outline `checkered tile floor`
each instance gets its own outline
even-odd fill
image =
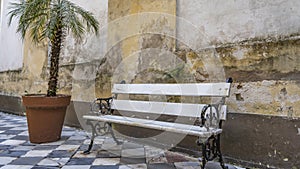
[[[112,138],[108,137],[97,137],[91,153],[87,155],[82,154],[83,150],[86,150],[90,141],[85,132],[83,131],[68,127],[64,127],[61,140],[56,142],[41,144],[33,144],[29,142],[28,137],[27,126],[25,117],[2,113],[0,111],[0,169],[31,169],[53,169],[57,168],[68,169],[143,169],[191,169],[200,168],[200,164],[197,159],[186,156],[178,153],[166,151],[148,146],[141,145],[126,141],[124,141],[122,145],[116,145]],[[212,164],[206,168],[212,168],[216,169],[218,165]],[[236,167],[230,166],[230,168],[238,168]]]

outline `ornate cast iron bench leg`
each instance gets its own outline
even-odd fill
[[[216,135],[214,135],[210,136],[207,140],[204,140],[198,139],[197,144],[202,146],[202,164],[201,169],[205,169],[205,166],[208,161],[211,161],[218,157],[219,159],[220,166],[224,169],[229,169],[227,168],[229,167],[225,166],[221,152],[220,145],[220,134]],[[207,127],[207,131],[211,125],[216,126],[219,128],[223,127],[222,126],[222,122],[220,119],[219,115],[220,105],[223,105],[224,101],[224,97],[219,104],[213,105],[209,104],[203,107],[200,118],[201,118],[201,122],[200,127]],[[213,113],[213,108],[216,112],[217,113]],[[209,111],[209,113],[208,114],[205,112]],[[214,114],[218,114],[215,117]]]
[[[122,143],[116,138],[112,128],[112,124],[107,122],[97,122],[94,124],[89,120],[88,119],[87,124],[91,126],[92,130],[92,134],[91,139],[89,146],[87,150],[82,153],[87,154],[89,154],[94,142],[95,137],[100,136],[106,135],[107,134],[111,134],[111,135],[115,142],[119,145]],[[104,125],[101,125],[102,124]]]
[[[201,144],[202,148],[202,164],[201,169],[205,169],[205,166],[208,161],[212,161],[213,160],[217,157],[219,158],[219,162],[222,169],[229,169],[227,168],[229,167],[225,166],[221,152],[220,147],[220,134],[216,135],[218,136],[212,136],[208,138],[205,142]]]
[[[92,129],[92,134],[90,143],[87,150],[84,151],[83,154],[89,154],[91,149],[92,149],[94,141],[94,139],[96,136],[96,132],[92,122],[89,120],[87,120],[87,124],[90,125],[91,125]]]
[[[103,122],[92,120],[87,120],[87,125],[90,125],[92,129],[92,132],[91,141],[87,150],[83,152],[85,153],[83,154],[89,154],[94,142],[95,137],[105,135],[109,133],[117,144],[121,144],[121,142],[116,139],[118,138],[116,138],[112,128],[112,124],[107,122]],[[111,106],[110,103],[112,99],[112,97],[108,97],[110,98],[97,98],[91,105],[91,111],[100,116],[103,115],[108,115],[112,114],[112,111],[110,107]]]
[[[222,155],[220,147],[220,134],[218,134],[217,137],[217,148],[219,160],[220,166],[221,164],[222,169],[229,169],[227,168],[229,167],[225,166]]]

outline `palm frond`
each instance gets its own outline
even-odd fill
[[[38,43],[46,38],[51,46],[51,50],[49,55],[51,59],[50,70],[50,78],[49,78],[47,94],[49,96],[55,96],[57,87],[57,81],[59,65],[59,57],[62,45],[63,40],[65,39],[65,35],[69,32],[73,33],[75,38],[81,38],[85,32],[89,32],[93,31],[97,34],[99,25],[98,21],[94,18],[93,14],[76,5],[68,0],[19,0],[19,2],[15,2],[10,4],[9,21],[10,26],[15,17],[18,21],[18,25],[17,30],[22,36],[23,39],[28,32],[29,35],[34,42]]]
[[[99,24],[99,22],[97,21],[92,13],[87,11],[81,7],[67,0],[63,0],[63,9],[64,9],[63,13],[64,19],[64,23],[68,25],[65,26],[78,38],[82,38],[80,37],[86,32],[93,32],[97,34],[98,34]],[[85,26],[83,25],[84,23],[85,25]]]
[[[46,21],[48,20],[48,16],[49,6],[50,0],[20,0],[20,2],[18,3],[11,3],[9,8],[12,10],[8,13],[9,17],[9,21],[8,23],[10,26],[13,19],[13,18],[17,18],[18,19],[18,23],[17,32],[21,33],[22,38],[24,38],[26,34],[27,31],[29,31],[32,38],[34,42],[39,42],[45,38],[47,38],[40,33],[43,32],[43,29],[46,29]]]

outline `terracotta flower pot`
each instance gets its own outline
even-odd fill
[[[40,143],[51,142],[59,140],[61,136],[62,127],[63,125],[67,107],[70,103],[71,96],[67,95],[58,95],[55,97],[47,97],[44,95],[26,95],[22,97],[24,107],[25,105],[29,134],[29,138],[30,142],[35,143]]]

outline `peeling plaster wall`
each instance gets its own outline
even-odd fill
[[[254,113],[296,117],[300,116],[299,108],[300,52],[298,12],[294,9],[299,5],[299,1],[274,1],[270,2],[246,1],[227,1],[220,4],[218,1],[172,0],[155,1],[145,0],[141,1],[135,0],[122,1],[114,0],[89,3],[87,1],[73,0],[78,4],[94,12],[101,24],[100,36],[88,35],[80,40],[74,40],[73,36],[68,36],[63,48],[61,60],[63,66],[60,73],[59,92],[73,94],[72,99],[79,101],[90,101],[95,97],[103,97],[110,96],[111,85],[124,79],[128,82],[152,82],[192,82],[223,81],[230,76],[234,79],[233,89],[228,100],[231,112]],[[47,58],[47,43],[36,47],[25,37],[23,54],[22,70],[9,71],[0,73],[0,92],[9,95],[17,96],[25,92],[34,93],[38,91],[46,92],[48,59]],[[280,96],[282,91],[286,91],[284,96]],[[249,27],[249,23],[254,24]],[[1,37],[5,37],[2,32]]]
[[[283,129],[288,134],[281,140],[296,142],[298,137],[293,130],[298,127],[289,121],[298,123],[300,115],[300,29],[299,16],[300,1],[296,0],[287,1],[283,0],[265,1],[243,0],[230,0],[226,1],[208,0],[108,0],[95,1],[91,2],[87,0],[73,0],[79,4],[95,13],[101,24],[100,36],[88,35],[80,40],[76,40],[71,36],[67,36],[62,53],[59,87],[59,93],[72,94],[72,100],[80,104],[72,107],[76,113],[86,113],[88,103],[96,97],[106,97],[111,96],[111,85],[124,79],[129,83],[152,83],[165,82],[172,83],[225,81],[225,77],[234,77],[231,94],[227,101],[231,113],[227,123],[229,127],[224,129],[225,145],[230,145],[230,138],[240,141],[242,133],[247,130],[255,136],[242,137],[250,142],[243,142],[250,153],[268,147],[272,143],[265,142],[251,146],[252,139],[260,138],[266,140],[264,132],[256,132],[251,125],[260,118],[263,120],[256,125],[264,124],[270,126],[270,131],[281,137],[281,131],[277,131],[272,122],[268,121],[269,117],[279,118],[282,124],[287,123],[292,126]],[[47,43],[35,46],[26,38],[24,39],[22,69],[0,72],[0,95],[19,97],[25,90],[32,94],[38,91],[46,92],[48,72]],[[254,164],[259,162],[256,158],[250,159],[245,155],[238,154],[236,150],[229,146],[225,153],[238,159],[247,160],[254,160]],[[233,128],[236,116],[243,116],[242,120],[247,120],[248,117],[256,117],[248,123],[239,131],[239,125]],[[299,160],[290,153],[282,152],[282,156],[289,154],[289,160],[294,161]],[[191,147],[191,141],[187,141],[187,147]],[[290,135],[294,136],[293,141],[289,139]],[[1,39],[5,36],[1,31]],[[14,102],[19,104],[19,99]],[[262,158],[269,158],[263,155]],[[274,158],[269,161],[274,162]],[[282,160],[278,157],[277,161]]]
[[[213,0],[177,0],[177,16],[184,18],[200,29],[208,38],[210,43],[214,45],[216,44],[231,43],[258,37],[263,39],[270,37],[288,36],[295,33],[299,33],[300,29],[300,24],[298,21],[300,18],[300,11],[298,10],[300,6],[300,1],[296,0],[276,0],[268,1],[246,0],[229,0],[225,1]],[[185,32],[179,24],[178,26],[178,33]],[[190,35],[186,34],[186,36],[194,36]]]
[[[297,9],[300,5],[298,1],[282,1],[278,0],[270,2],[264,1],[229,1],[223,2],[213,1],[180,0],[176,2],[168,2],[170,11],[158,7],[148,10],[154,2],[150,3],[134,1],[109,2],[109,19],[111,24],[109,28],[109,46],[114,46],[111,58],[117,62],[112,63],[112,67],[116,67],[125,62],[126,69],[121,69],[128,73],[127,77],[120,76],[132,82],[160,82],[164,81],[179,82],[182,77],[188,74],[190,79],[184,79],[184,82],[224,81],[226,77],[233,77],[234,81],[232,94],[228,102],[231,106],[230,111],[235,112],[252,113],[299,117],[299,73],[300,67],[299,34],[300,26],[299,21],[300,13]],[[149,52],[144,49],[161,49],[161,53],[168,51],[173,52],[167,56],[180,59],[189,72],[175,76],[172,73],[181,69],[165,70],[165,64],[161,64],[154,57],[160,55],[152,50]],[[142,12],[154,12],[174,14],[171,3],[176,4],[176,28],[172,28],[174,22],[172,17],[167,17],[166,22],[162,22],[161,18],[152,19],[151,17],[145,17],[141,20]],[[284,86],[288,86],[286,97],[291,98],[286,100],[277,98]],[[147,70],[141,68],[154,63],[155,66],[147,66],[155,70]],[[172,64],[174,60],[166,58],[164,62]],[[149,33],[146,39],[139,33]],[[171,75],[174,80],[167,79],[166,74]],[[143,24],[147,25],[148,30],[143,29]],[[177,46],[171,43],[175,38]],[[176,31],[176,37],[172,36],[173,31]],[[163,33],[166,37],[154,33]],[[129,55],[132,59],[125,61]],[[266,82],[272,84],[265,86]],[[137,70],[131,68],[137,66]],[[123,80],[119,78],[116,82]],[[113,76],[117,75],[112,71]],[[149,18],[153,20],[148,22]],[[206,59],[210,57],[215,59]]]
[[[98,60],[104,57],[104,55],[106,52],[107,44],[106,46],[107,28],[107,20],[108,4],[108,0],[95,1],[91,3],[89,0],[71,0],[75,3],[93,13],[99,22],[100,26],[99,35],[95,37],[94,33],[85,34],[82,39],[74,39],[71,35],[67,37],[66,42],[65,40],[64,47],[62,53],[62,65],[75,64],[90,62],[94,60]]]
[[[299,112],[300,84],[300,42],[298,36],[295,36],[291,38],[274,39],[269,41],[261,41],[251,40],[246,43],[239,43],[229,46],[216,48],[219,54],[222,59],[223,65],[227,76],[231,76],[235,81],[229,102],[231,105],[231,110],[234,112],[238,112],[264,114],[268,114],[281,116],[296,117],[300,116]]]
[[[99,35],[89,34],[79,40],[75,40],[70,34],[64,43],[60,61],[61,65],[59,76],[58,92],[64,94],[69,94],[76,93],[72,96],[72,100],[80,100],[91,101],[95,97],[93,89],[92,95],[87,98],[80,98],[81,96],[75,94],[86,90],[87,89],[85,85],[88,72],[79,74],[81,65],[85,65],[86,69],[92,66],[104,57],[106,50],[107,24],[107,13],[108,1],[104,0],[88,3],[91,1],[85,0],[74,0],[73,2],[94,13],[100,23],[100,27]],[[25,37],[24,43],[22,47],[23,49],[21,56],[25,59],[14,59],[15,62],[21,61],[22,69],[6,71],[0,73],[0,94],[14,96],[19,96],[26,93],[36,93],[38,92],[45,93],[47,89],[49,63],[48,58],[48,45],[46,42],[38,45],[33,44],[29,38]],[[79,86],[79,91],[75,91],[71,86]],[[89,76],[93,76],[95,82],[96,75],[96,70]],[[12,38],[5,34],[1,33],[1,37]],[[78,84],[76,80],[81,79],[80,84]],[[11,27],[9,31],[15,31]],[[7,56],[3,60],[7,60]],[[0,64],[5,63],[1,61]],[[0,50],[1,53],[4,50]]]
[[[72,0],[77,4],[88,10],[93,13],[98,20],[100,24],[99,35],[92,34],[94,33],[86,34],[83,38],[78,40],[74,39],[71,35],[67,37],[66,41],[64,43],[64,47],[62,53],[62,59],[61,63],[63,66],[62,71],[62,79],[59,84],[60,90],[62,92],[72,94],[72,101],[84,101],[89,102],[93,100],[96,96],[96,89],[95,87],[96,77],[98,73],[98,68],[102,62],[107,52],[107,42],[108,4],[108,0],[94,1],[92,2],[88,0]]]
[[[140,74],[143,73],[145,68],[144,65],[154,65],[158,63],[154,58],[154,54],[157,54],[157,50],[161,49],[162,52],[167,51],[173,51],[175,47],[176,27],[176,18],[174,17],[176,13],[176,0],[170,0],[155,1],[149,0],[126,0],[122,1],[116,0],[110,0],[108,6],[108,17],[109,21],[108,28],[108,37],[107,41],[108,45],[107,60],[100,69],[103,71],[104,67],[109,67],[107,74],[101,74],[99,80],[107,80],[112,83],[118,83],[122,80],[124,80],[128,83],[133,82],[136,77]],[[100,86],[96,86],[104,93],[105,89]],[[108,82],[101,81],[100,84],[106,83]],[[148,63],[150,59],[152,59],[152,63]],[[110,95],[109,90],[107,95]]]
[[[186,63],[192,63],[192,71],[195,72],[195,76],[198,81],[210,81],[216,78],[211,78],[211,73],[207,72],[208,65],[218,67],[224,70],[224,78],[229,77],[233,77],[234,81],[233,88],[231,95],[228,101],[230,105],[230,111],[235,112],[276,115],[280,116],[299,117],[300,113],[299,104],[300,92],[299,88],[300,74],[300,43],[299,39],[300,25],[299,21],[300,17],[300,11],[296,9],[300,8],[300,1],[294,0],[289,1],[275,0],[276,1],[231,0],[221,3],[216,0],[179,0],[177,3],[177,37],[183,36],[187,39],[199,39],[200,45],[196,47],[196,50],[191,50],[191,45],[180,42],[178,44],[178,53],[187,60]],[[219,60],[218,64],[205,61],[202,56],[207,48],[215,50],[214,56]],[[198,36],[187,31],[187,27],[184,21],[192,23],[191,25],[199,30]],[[192,55],[195,57],[187,57]]]

